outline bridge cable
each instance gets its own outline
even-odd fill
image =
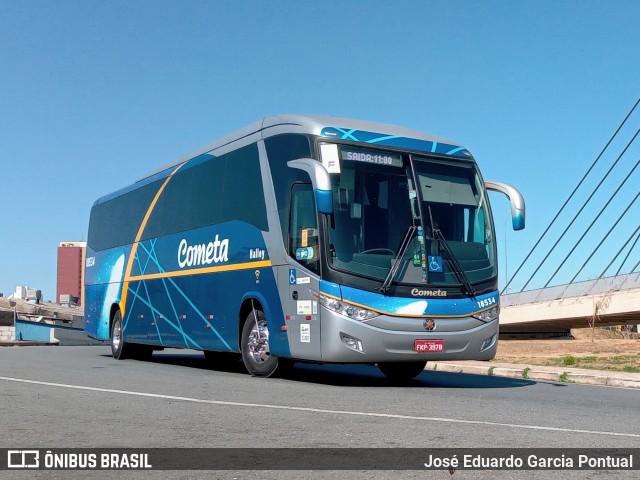
[[[630,273],[634,273],[636,269],[640,264],[640,259],[631,270]]]
[[[569,284],[573,283],[574,281],[591,259],[596,252],[602,245],[615,228],[638,198],[640,195],[639,191],[634,198],[624,211],[618,218],[614,224],[609,230],[605,236],[604,236],[578,271],[570,281]],[[638,227],[629,238],[623,247],[627,245],[640,228],[640,224]],[[607,268],[610,266],[620,253],[623,250],[621,249],[616,255],[612,261]]]
[[[616,272],[615,276],[619,275],[624,265],[640,239],[640,233],[639,233],[620,266]],[[601,274],[600,278],[603,276],[606,271],[606,268],[605,271]],[[636,230],[640,229],[640,225],[639,225]],[[628,273],[633,273],[633,269],[632,271]]]
[[[622,252],[627,246],[632,239],[635,234],[640,230],[640,224],[633,233],[629,237],[616,254],[610,262],[598,277],[598,279],[603,278],[606,272],[611,266]],[[615,275],[618,276],[621,270],[628,258],[630,254],[634,249],[636,244],[640,238],[640,233],[636,238],[627,254],[622,262]]]
[[[638,160],[632,170],[627,175],[625,178],[594,219],[570,251],[565,258],[554,272],[546,283],[543,288],[546,288],[555,276],[585,237],[585,236],[590,230],[602,214],[636,169],[640,164],[640,160]],[[591,197],[590,197],[580,211],[585,207]],[[562,234],[566,233],[566,229]],[[636,197],[640,194],[640,191]]]
[[[611,137],[605,146],[597,157],[564,203],[558,211],[550,223],[522,262],[508,281],[501,293],[505,293],[507,288],[531,256],[562,212],[592,170],[598,162],[602,156],[619,132],[621,130],[640,102],[640,97],[636,102]]]
[[[572,220],[559,237],[554,244],[520,291],[521,293],[525,289],[560,242],[564,237],[567,232],[575,222],[579,216],[596,193],[623,156],[640,132],[639,128],[634,135],[614,162],[587,199]]]

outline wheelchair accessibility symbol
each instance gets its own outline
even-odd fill
[[[297,282],[297,278],[296,269],[290,269],[289,272],[290,273],[289,277],[289,281],[290,285],[295,285]]]
[[[428,256],[428,259],[429,271],[439,273],[443,272],[443,268],[442,257],[440,256]]]

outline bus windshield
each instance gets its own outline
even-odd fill
[[[380,280],[385,283],[459,287],[485,281],[496,275],[496,254],[493,231],[486,193],[475,163],[393,153],[340,146],[340,172],[331,174],[334,214],[329,230],[329,257],[332,267],[352,274]]]

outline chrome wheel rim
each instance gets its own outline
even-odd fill
[[[251,360],[257,364],[261,364],[265,362],[270,358],[269,343],[269,334],[266,320],[259,320],[257,326],[254,321],[252,328],[248,338],[248,352]]]
[[[116,322],[116,323],[113,328],[112,339],[112,346],[114,351],[117,351],[119,349],[121,342],[121,338],[122,334],[121,330],[121,326],[120,322]]]

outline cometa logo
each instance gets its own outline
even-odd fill
[[[415,288],[411,290],[411,294],[414,296],[419,297],[445,297],[447,296],[447,292],[439,289],[437,290],[423,290],[416,288]]]
[[[218,235],[216,235],[214,241],[206,243],[194,245],[189,245],[186,239],[182,239],[178,247],[178,263],[181,268],[196,266],[204,266],[228,261],[229,239],[220,240]]]

